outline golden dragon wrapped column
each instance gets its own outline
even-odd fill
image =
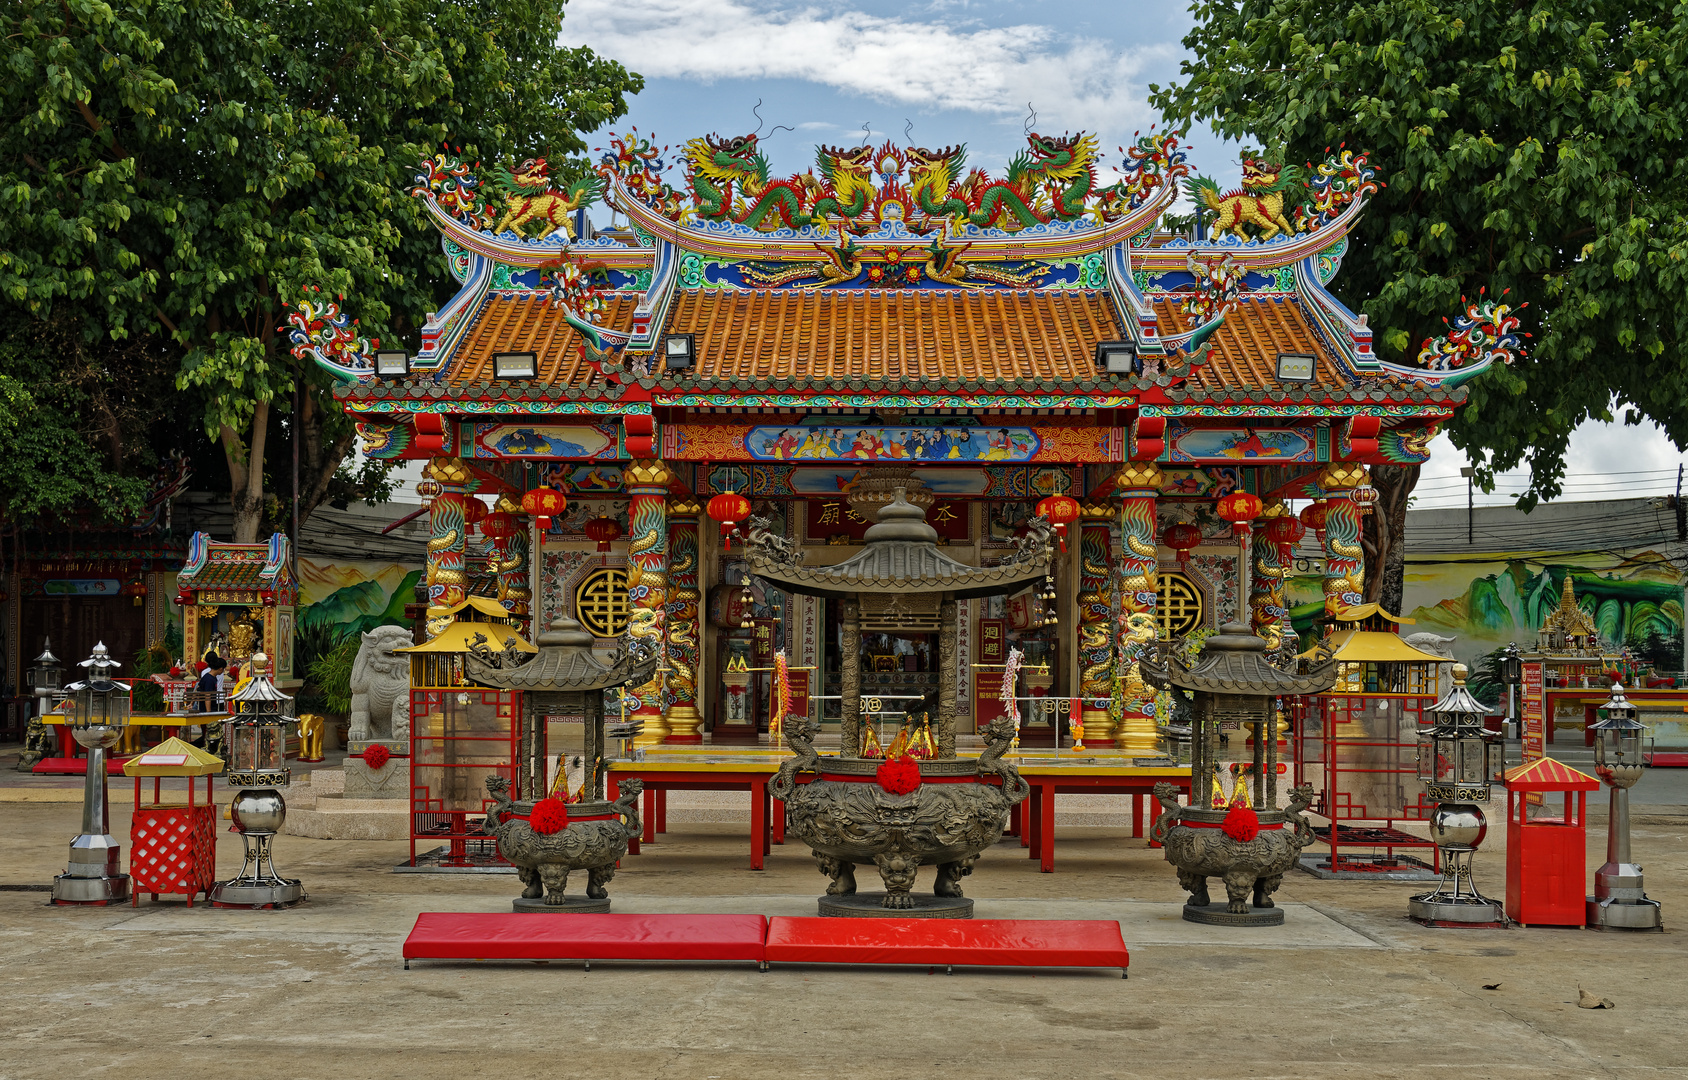
[[[634,690],[640,704],[633,714],[645,725],[635,744],[643,747],[664,743],[670,731],[665,714],[663,625],[667,600],[667,536],[666,507],[672,474],[660,460],[634,461],[623,470],[623,481],[630,496],[628,558],[629,636],[646,639],[663,659],[652,679]]]
[[[1262,526],[1254,532],[1251,553],[1254,569],[1250,600],[1250,624],[1254,633],[1266,641],[1266,653],[1269,658],[1275,658],[1284,641],[1285,597],[1285,581],[1288,570],[1282,559],[1283,549],[1273,536],[1272,524],[1277,519],[1287,517],[1290,511],[1280,502],[1274,502],[1266,508],[1261,517]]]
[[[512,515],[523,525],[511,534],[495,542],[494,555],[499,600],[511,615],[522,620],[518,625],[524,635],[530,635],[531,617],[530,604],[531,600],[529,554],[529,534],[524,513],[518,500],[501,493],[496,502],[493,512]]]
[[[453,457],[440,456],[432,459],[425,470],[426,477],[436,485],[429,507],[430,538],[427,544],[428,627],[430,636],[437,634],[444,624],[444,615],[447,610],[463,602],[467,594],[467,579],[465,563],[466,542],[465,493],[470,474],[463,462]]]
[[[667,551],[669,598],[666,608],[665,633],[669,671],[667,683],[669,704],[667,720],[670,730],[666,741],[670,743],[701,744],[703,719],[698,708],[698,676],[700,655],[699,522],[702,506],[694,500],[683,499],[668,507],[668,528]]]
[[[1362,604],[1364,591],[1363,551],[1361,545],[1361,508],[1352,498],[1353,490],[1366,484],[1368,478],[1364,466],[1350,462],[1331,462],[1320,471],[1318,482],[1326,497],[1325,536],[1324,551],[1326,563],[1323,584],[1326,617],[1335,618],[1348,609]]]
[[[1106,504],[1086,504],[1081,511],[1079,594],[1078,599],[1079,621],[1080,684],[1082,737],[1099,744],[1113,740],[1113,720],[1109,710],[1109,699],[1113,690],[1114,644],[1112,638],[1112,566],[1110,561],[1109,522],[1114,510]]]
[[[1156,503],[1162,479],[1161,469],[1152,462],[1131,462],[1122,467],[1114,479],[1121,500],[1120,525],[1122,548],[1120,555],[1121,622],[1117,634],[1117,659],[1112,697],[1118,708],[1118,724],[1113,735],[1119,748],[1128,752],[1153,755],[1158,747],[1155,712],[1155,692],[1142,681],[1140,661],[1151,658],[1150,650],[1157,637],[1158,560]]]

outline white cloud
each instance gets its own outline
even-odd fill
[[[1043,25],[981,26],[890,18],[838,7],[788,6],[744,0],[571,0],[560,38],[567,44],[585,44],[648,77],[713,81],[739,79],[796,79],[863,95],[878,101],[925,109],[962,110],[993,117],[1005,124],[1021,122],[1029,100],[1037,110],[1039,130],[1081,129],[1115,132],[1146,125],[1152,119],[1138,77],[1146,65],[1179,56],[1178,46],[1167,44],[1121,50],[1110,41],[1074,37]]]

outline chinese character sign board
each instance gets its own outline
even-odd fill
[[[1545,757],[1544,666],[1541,662],[1524,662],[1523,667],[1523,700],[1522,759],[1526,763]]]
[[[841,496],[833,499],[811,499],[807,501],[806,532],[809,539],[822,543],[837,537],[847,537],[852,542],[860,543],[872,521],[855,509]],[[926,519],[940,537],[951,542],[966,542],[969,538],[969,504],[963,501],[944,500],[936,502],[927,512]]]
[[[1006,652],[1006,621],[1001,619],[980,619],[979,624],[979,659],[981,663],[998,664],[1005,662]]]
[[[772,665],[775,651],[774,642],[775,620],[771,618],[757,618],[752,620],[753,661],[757,666]]]

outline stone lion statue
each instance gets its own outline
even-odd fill
[[[409,658],[394,653],[396,648],[412,645],[411,631],[400,626],[380,626],[362,635],[362,643],[355,659],[350,679],[351,701],[348,741],[390,740],[408,742],[410,735],[409,697]]]

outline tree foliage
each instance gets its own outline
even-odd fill
[[[1339,142],[1368,152],[1389,186],[1376,195],[1354,233],[1355,245],[1333,287],[1350,306],[1369,314],[1382,353],[1409,360],[1466,296],[1509,290],[1535,337],[1526,356],[1510,368],[1497,367],[1470,383],[1470,400],[1450,425],[1450,437],[1479,465],[1479,482],[1492,491],[1492,473],[1527,462],[1532,476],[1521,505],[1559,494],[1569,433],[1585,419],[1656,420],[1679,447],[1688,444],[1688,370],[1679,359],[1688,331],[1688,4],[1631,5],[1592,0],[1492,3],[1485,0],[1243,0],[1196,0],[1197,27],[1183,40],[1195,58],[1183,65],[1181,85],[1153,89],[1153,102],[1173,119],[1207,121],[1225,137],[1255,141],[1292,161],[1315,160]]]
[[[302,404],[284,428],[301,445],[303,513],[327,498],[354,439],[351,426],[333,405],[325,375],[292,359],[280,332],[286,300],[309,284],[342,294],[368,335],[414,347],[417,318],[451,291],[435,236],[405,192],[416,162],[447,138],[484,157],[563,156],[585,149],[578,134],[619,116],[643,82],[614,62],[556,44],[564,0],[318,0],[312,3],[52,0],[16,0],[0,10],[0,61],[0,302],[13,315],[72,329],[93,349],[143,338],[162,341],[174,357],[179,420],[199,423],[221,446],[230,472],[237,540],[254,540],[262,513],[272,413],[289,410],[296,385]]]

